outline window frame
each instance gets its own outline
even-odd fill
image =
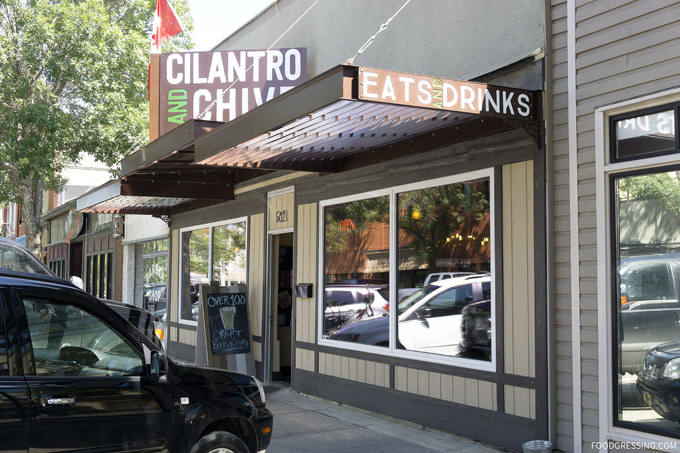
[[[401,193],[482,179],[489,179],[490,249],[491,309],[492,325],[496,325],[496,256],[495,243],[496,236],[495,225],[496,212],[499,208],[495,192],[495,177],[494,168],[490,167],[484,169],[433,179],[320,201],[318,213],[319,230],[318,241],[318,257],[317,318],[317,344],[334,348],[357,351],[395,358],[408,359],[423,362],[447,365],[476,370],[493,372],[497,370],[496,355],[496,343],[497,329],[492,329],[491,350],[491,361],[486,361],[406,350],[396,348],[397,337],[398,297],[397,281],[398,277],[398,217],[397,196]],[[380,197],[389,196],[389,286],[390,314],[389,343],[388,347],[345,342],[323,338],[325,271],[325,208],[334,205]]]
[[[595,131],[595,165],[597,222],[597,262],[602,264],[597,270],[598,343],[599,409],[599,441],[604,442],[610,441],[631,442],[669,442],[677,444],[680,435],[671,437],[668,432],[655,429],[640,429],[644,426],[617,421],[617,406],[618,379],[616,351],[618,347],[614,337],[616,323],[613,303],[616,294],[616,286],[613,278],[615,274],[615,220],[613,216],[613,185],[616,178],[638,174],[649,174],[680,165],[680,154],[678,149],[624,159],[616,158],[614,151],[614,123],[622,119],[631,118],[650,113],[674,109],[675,117],[676,146],[680,146],[679,130],[680,88],[597,108],[594,115]],[[581,328],[577,325],[572,330]]]
[[[178,292],[178,304],[177,323],[189,326],[197,326],[199,322],[182,318],[182,309],[183,299],[182,282],[183,256],[182,235],[187,232],[209,228],[208,261],[208,277],[212,280],[213,270],[213,253],[214,229],[218,227],[244,222],[245,226],[246,243],[245,260],[245,284],[247,284],[249,259],[248,253],[249,247],[249,225],[247,216],[230,219],[192,226],[179,229],[179,238],[178,242],[179,254],[179,265],[177,274]]]

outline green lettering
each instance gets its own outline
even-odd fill
[[[436,78],[432,80],[433,94],[433,100],[439,100],[439,102],[433,102],[433,106],[440,109],[442,108],[443,94],[443,83],[441,79]]]
[[[174,90],[170,90],[168,93],[168,99],[171,100],[187,100],[188,98],[188,92],[185,90],[181,89],[178,89]]]
[[[168,117],[168,122],[176,123],[179,124],[183,124],[186,120],[187,115],[185,112],[184,114],[178,115],[176,115]]]
[[[188,94],[186,90],[180,89],[176,90],[169,90],[168,95],[169,105],[168,114],[175,113],[177,114],[168,117],[168,122],[180,124],[184,123],[188,114],[187,104]]]

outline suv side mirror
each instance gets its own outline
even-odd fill
[[[167,375],[168,367],[167,358],[163,352],[157,351],[152,351],[150,360],[149,365],[149,374],[152,379],[157,380],[162,376]]]
[[[433,317],[433,310],[431,307],[427,306],[423,306],[415,312],[417,318],[420,319],[430,318]]]
[[[74,276],[70,276],[68,281],[78,288],[82,290],[84,289],[84,285],[83,281],[80,277]]]

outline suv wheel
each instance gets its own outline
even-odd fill
[[[192,448],[191,453],[249,453],[248,449],[241,439],[230,433],[222,431],[215,431],[201,438]]]

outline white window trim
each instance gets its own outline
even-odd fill
[[[179,324],[190,326],[197,326],[199,322],[191,320],[186,320],[181,318],[183,300],[182,299],[182,267],[183,261],[182,238],[183,233],[208,228],[209,230],[209,267],[212,271],[213,243],[213,228],[236,223],[244,222],[246,226],[246,239],[248,235],[248,216],[208,223],[179,229],[179,263],[177,280],[178,296],[178,309],[177,318]],[[248,265],[248,247],[246,247],[246,268]],[[246,285],[248,275],[246,269]]]
[[[611,163],[609,152],[609,118],[618,114],[632,113],[636,111],[680,101],[680,88],[595,109],[596,192],[597,226],[597,265],[598,312],[599,408],[599,439],[603,446],[599,451],[607,452],[606,442],[651,442],[662,443],[666,442],[680,446],[680,439],[663,436],[614,426],[613,401],[614,389],[612,384],[614,376],[611,368],[613,343],[612,328],[612,315],[608,301],[612,298],[610,281],[612,274],[610,262],[611,245],[610,216],[610,194],[609,185],[610,177],[619,173],[635,169],[653,168],[680,163],[680,157],[676,154],[623,162]],[[671,452],[680,452],[680,448],[661,450]]]
[[[397,210],[395,204],[395,198],[399,193],[464,182],[485,178],[489,178],[489,200],[491,255],[490,259],[492,302],[491,307],[492,325],[496,325],[495,295],[496,291],[495,266],[495,211],[494,172],[492,168],[481,170],[368,192],[323,201],[319,202],[319,222],[320,228],[318,252],[318,271],[317,300],[317,341],[320,345],[393,357],[454,366],[475,370],[496,372],[496,329],[492,329],[492,345],[491,362],[396,349],[396,335],[397,303],[390,303],[390,347],[373,346],[326,339],[322,338],[323,329],[324,269],[325,246],[324,241],[325,231],[324,208],[328,206],[389,195],[390,209],[390,225],[389,276],[390,300],[396,301],[398,288],[396,287],[397,273],[396,255],[397,251],[394,245],[396,241]]]

